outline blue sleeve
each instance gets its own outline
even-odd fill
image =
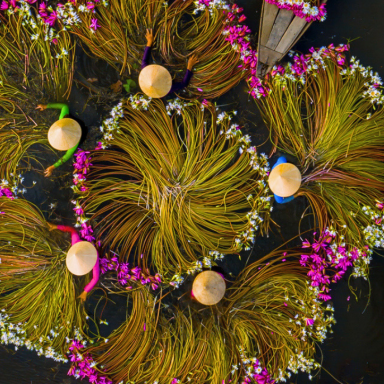
[[[281,197],[275,194],[274,195],[274,196],[276,203],[282,204],[287,203],[291,201],[295,198],[294,195],[287,197]]]
[[[276,162],[273,166],[272,169],[273,169],[280,164],[287,163],[287,159],[283,156],[280,156]]]

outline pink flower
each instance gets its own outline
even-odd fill
[[[306,321],[306,325],[308,326],[312,326],[314,324],[314,320],[312,319],[307,318]]]
[[[98,21],[96,18],[92,18],[94,19],[91,19],[91,23],[89,27],[90,28],[94,30],[95,32],[99,27],[100,29],[100,24],[99,26]]]
[[[57,14],[54,10],[45,20],[45,23],[51,25],[49,26],[53,27],[57,19]]]
[[[9,7],[8,3],[4,0],[3,0],[0,6],[0,10],[7,10]]]

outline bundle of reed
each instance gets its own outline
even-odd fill
[[[23,169],[26,168],[31,159],[37,162],[36,152],[29,148],[36,144],[48,145],[46,133],[48,128],[42,120],[39,125],[29,116],[29,113],[34,106],[34,95],[29,95],[24,91],[20,90],[21,87],[14,84],[10,77],[2,77],[0,91],[0,179],[9,180]]]
[[[131,310],[126,322],[113,332],[109,338],[79,351],[87,362],[85,369],[83,360],[76,360],[70,374],[82,376],[92,366],[94,376],[100,379],[104,376],[106,382],[150,382],[159,384],[189,382],[200,382],[216,384],[235,382],[256,382],[273,383],[275,379],[285,379],[291,375],[287,370],[312,372],[321,366],[314,360],[316,343],[323,340],[328,329],[334,321],[333,316],[325,313],[333,310],[329,305],[326,310],[316,299],[316,295],[307,284],[306,270],[299,265],[297,259],[300,253],[293,251],[288,254],[290,261],[282,262],[282,251],[277,250],[248,267],[239,275],[221,303],[204,309],[193,303],[183,310],[176,306],[165,305],[162,301],[164,296],[154,297],[147,288],[138,284],[134,286],[128,297]]]
[[[271,140],[278,149],[296,157],[303,177],[301,192],[309,201],[321,231],[332,225],[338,232],[346,226],[345,242],[353,244],[366,245],[361,229],[368,226],[369,219],[362,210],[362,206],[374,206],[376,200],[380,200],[384,190],[384,138],[381,132],[384,125],[383,97],[379,89],[382,80],[371,69],[362,67],[359,62],[352,59],[350,67],[341,51],[347,50],[346,45],[336,48],[332,47],[312,51],[309,55],[296,56],[294,64],[284,69],[275,70],[265,85],[271,90],[267,97],[259,99],[258,103],[266,123],[270,130]]]
[[[28,8],[25,12],[20,10],[14,13],[0,13],[0,45],[1,69],[3,76],[15,73],[22,84],[29,92],[33,92],[33,88],[42,89],[51,100],[62,101],[68,99],[71,91],[74,71],[75,43],[67,30],[55,32],[38,17],[37,10],[25,3]]]
[[[110,0],[106,6],[100,4],[97,8],[97,27],[96,31],[90,27],[95,16],[92,12],[79,12],[78,16],[81,22],[74,24],[71,28],[71,32],[77,36],[86,48],[86,52],[93,56],[100,57],[123,74],[128,71],[130,74],[132,70],[140,68],[140,66],[146,42],[145,33],[147,28],[156,28],[159,22],[164,16],[166,9],[164,6],[164,1],[156,0],[134,0],[128,1]],[[86,3],[84,0],[83,4],[84,8]]]
[[[188,56],[195,54],[199,58],[199,62],[194,68],[193,75],[188,90],[188,94],[182,94],[183,97],[192,98],[201,97],[212,99],[220,96],[235,86],[249,74],[242,62],[241,45],[240,41],[234,43],[227,39],[232,33],[229,27],[241,29],[244,27],[239,24],[237,16],[232,15],[232,19],[228,15],[231,11],[237,13],[225,4],[221,6],[214,6],[197,11],[195,0],[176,0],[170,6],[162,21],[160,37],[158,41],[162,58],[166,64],[167,68],[172,68],[172,72],[184,73]],[[240,32],[242,44],[246,44],[249,39],[245,30]],[[232,46],[232,42],[236,47]]]
[[[112,148],[94,151],[92,155],[92,166],[87,178],[88,196],[84,201],[84,210],[92,215],[91,219],[97,223],[94,227],[103,246],[119,252],[121,261],[127,261],[131,255],[135,257],[135,263],[145,271],[152,268],[163,276],[163,281],[168,282],[174,276],[201,269],[204,257],[209,265],[211,255],[235,254],[244,248],[249,250],[256,237],[256,229],[263,235],[269,227],[269,190],[265,186],[265,179],[269,169],[265,155],[257,156],[255,147],[249,147],[250,137],[242,135],[240,127],[230,122],[231,116],[225,113],[218,114],[214,105],[207,102],[203,105],[196,101],[186,104],[170,103],[166,108],[161,100],[151,100],[147,111],[139,110],[128,101],[123,104],[124,117],[119,122],[119,127],[113,132],[104,132]]]
[[[229,16],[231,9],[226,3],[197,13],[198,8],[193,0],[178,0],[169,5],[161,0],[137,0],[126,2],[111,0],[107,6],[98,5],[97,10],[97,25],[92,27],[92,23],[95,19],[95,15],[90,12],[79,12],[78,16],[82,21],[71,26],[71,31],[79,37],[89,54],[102,58],[124,75],[133,71],[137,73],[140,67],[146,43],[145,34],[147,28],[152,28],[154,32],[154,57],[158,63],[163,61],[173,74],[182,75],[186,70],[188,56],[194,54],[198,56],[199,62],[195,67],[188,94],[183,93],[183,97],[192,98],[200,96],[208,99],[218,97],[239,83],[248,73],[242,64],[242,50],[250,49],[248,33],[250,32],[247,27],[238,24],[239,18],[234,15]],[[231,34],[230,27],[242,30],[236,34],[239,40],[236,44],[227,37]]]
[[[23,346],[60,361],[66,361],[66,354],[71,339],[83,339],[86,326],[86,315],[84,308],[76,298],[80,291],[77,286],[76,279],[67,269],[65,264],[66,252],[70,244],[64,241],[64,248],[60,247],[49,232],[44,217],[37,207],[25,200],[19,199],[12,200],[5,197],[0,197],[0,221],[1,225],[0,238],[0,304],[2,320],[0,327],[1,342],[18,346]]]

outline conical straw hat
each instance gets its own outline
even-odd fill
[[[197,300],[201,303],[205,305],[213,305],[218,303],[223,297],[226,289],[226,285],[224,279],[217,273],[213,271],[204,271],[197,275],[193,283],[193,294]]]
[[[281,197],[288,197],[293,195],[300,188],[301,182],[301,174],[298,168],[294,165],[290,163],[283,163],[275,167],[270,173],[268,182],[269,186],[273,193]]]
[[[168,70],[162,66],[158,65],[149,65],[143,68],[139,75],[139,84],[142,91],[148,96],[154,98],[159,98],[163,97],[168,94],[171,89],[172,85],[172,78]]]
[[[94,245],[87,241],[80,241],[73,245],[69,250],[67,254],[66,260],[66,264],[69,271],[73,274],[79,276],[84,275],[90,272],[96,264],[98,255],[96,249]]]
[[[73,147],[79,143],[82,133],[81,128],[78,122],[70,118],[64,118],[55,122],[50,128],[48,132],[48,141],[52,147],[58,150],[67,150]]]

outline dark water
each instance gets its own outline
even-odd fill
[[[371,266],[370,280],[371,290],[370,303],[366,309],[369,291],[369,284],[361,279],[351,279],[352,286],[356,289],[357,301],[349,290],[347,276],[332,288],[332,296],[337,322],[333,329],[334,333],[320,346],[323,354],[323,367],[341,382],[347,384],[384,384],[384,258],[375,254]],[[352,39],[351,54],[358,57],[364,65],[370,65],[383,76],[382,66],[384,61],[384,44],[382,37],[384,30],[384,2],[377,0],[328,0],[328,19],[323,23],[314,23],[295,48],[305,53],[310,47],[343,43]],[[0,345],[0,384],[41,384],[56,383],[69,384],[78,382],[66,376],[69,366],[60,364],[23,349],[17,352]],[[40,206],[49,220],[73,224],[71,179],[72,167],[69,162],[58,169],[53,178],[45,179],[40,168],[35,168],[26,173],[25,185],[29,187],[34,179],[38,187],[28,190],[27,199]],[[259,239],[249,258],[249,262],[255,261],[297,234],[300,218],[307,205],[305,199],[299,198],[292,203],[275,207],[272,218],[278,225],[272,227],[269,237]],[[216,102],[224,108],[238,110],[240,122],[252,136],[253,143],[261,146],[267,153],[270,149],[267,130],[253,101],[247,97],[246,84],[241,84]],[[76,81],[70,99],[70,113],[82,121],[87,133],[85,142],[80,146],[84,149],[93,148],[100,134],[98,128],[107,111],[97,96],[89,102],[89,90]],[[99,78],[99,85],[107,88],[118,79],[117,75],[101,62],[94,63],[80,55],[77,65],[77,78],[81,81],[80,72],[85,78],[94,77]],[[238,0],[238,4],[242,6],[249,26],[254,32],[258,31],[262,0]],[[103,330],[106,335],[124,319],[124,306],[108,305],[102,317],[108,319],[110,325]],[[230,271],[235,275],[244,267],[249,255],[245,255],[240,259],[227,257],[220,267],[226,272]],[[311,381],[320,384],[337,383],[324,369]],[[43,166],[52,165],[52,155],[42,153],[41,157]],[[306,374],[291,379],[291,383],[310,383]],[[310,227],[309,219],[302,223],[302,230]],[[50,203],[58,203],[55,209],[49,207]]]

